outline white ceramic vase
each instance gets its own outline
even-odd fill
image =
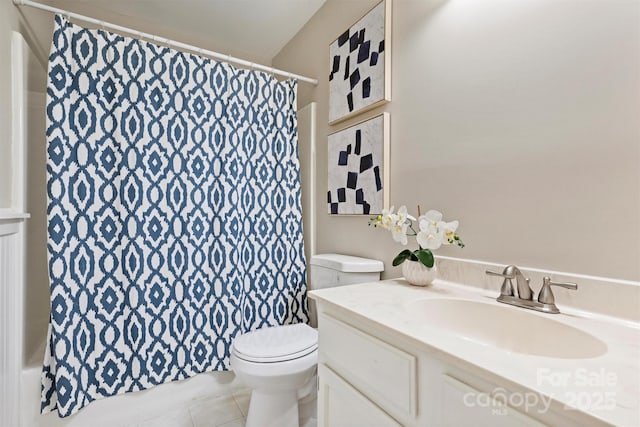
[[[433,267],[429,268],[417,261],[405,260],[402,264],[402,272],[405,279],[411,284],[417,286],[430,286],[437,276],[437,269],[435,263]]]

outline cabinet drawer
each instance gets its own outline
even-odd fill
[[[473,427],[481,425],[489,425],[493,427],[545,427],[542,423],[494,399],[489,393],[481,391],[445,373],[443,377],[442,388],[443,401],[442,410],[442,427]]]
[[[350,326],[326,314],[321,314],[319,322],[319,349],[322,361],[385,410],[403,419],[410,420],[414,419],[417,413],[416,374],[416,357]]]
[[[402,427],[395,420],[346,382],[330,369],[323,364],[319,364],[318,369],[319,380],[318,423],[319,427],[351,427],[355,426],[382,427]]]

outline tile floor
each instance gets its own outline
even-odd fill
[[[188,407],[175,410],[137,424],[137,427],[244,427],[250,399],[250,389],[238,389],[230,395],[224,395],[197,401],[192,405]]]
[[[231,395],[224,395],[195,402],[192,406],[173,411],[137,424],[136,427],[244,427],[250,400],[250,389],[236,389]],[[306,422],[300,427],[317,427],[317,419],[310,415],[311,406],[317,404],[314,399],[307,402],[301,401],[301,414],[307,414]]]
[[[236,379],[232,372],[220,372],[200,374],[192,378],[156,386],[148,390],[120,395],[98,400],[70,417],[59,418],[55,412],[39,415],[40,367],[23,370],[23,395],[21,399],[23,427],[244,427],[250,400],[250,390]],[[316,398],[315,393],[299,400],[301,427],[316,427]]]

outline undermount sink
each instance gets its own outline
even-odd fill
[[[438,298],[412,301],[406,307],[411,318],[424,327],[430,327],[449,331],[465,339],[516,353],[555,358],[578,359],[594,358],[607,353],[607,346],[603,341],[584,331],[524,309],[471,300]]]

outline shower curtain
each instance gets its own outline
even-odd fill
[[[69,416],[93,400],[188,377],[204,371],[228,369],[230,345],[236,334],[266,326],[308,321],[297,144],[296,81],[278,82],[274,77],[101,30],[85,29],[57,15],[48,74],[47,105],[48,255],[51,297],[51,314],[42,385],[42,412],[58,409],[60,416]]]

